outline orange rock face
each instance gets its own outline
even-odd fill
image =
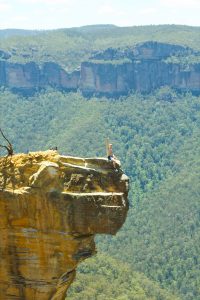
[[[94,235],[98,233],[115,234],[125,221],[128,208],[127,196],[128,192],[128,177],[119,169],[114,169],[113,164],[102,158],[87,159],[63,156],[59,155],[56,151],[48,151],[25,154],[20,154],[9,157],[0,157],[0,284],[0,300],[16,300],[31,299],[44,300],[51,299],[56,300],[65,299],[67,289],[74,279],[77,264],[95,253]]]

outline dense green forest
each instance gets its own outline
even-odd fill
[[[110,291],[110,299],[116,299],[115,293],[124,294],[125,299],[135,299],[131,284],[132,272],[140,278],[138,271],[146,276],[149,282],[140,287],[143,299],[151,296],[145,295],[147,286],[156,282],[165,290],[163,298],[158,296],[158,285],[155,286],[153,299],[167,299],[169,291],[176,293],[183,299],[200,299],[199,282],[200,278],[199,267],[199,239],[198,232],[200,224],[199,201],[199,154],[200,146],[198,133],[200,128],[200,98],[190,94],[180,95],[166,87],[150,95],[133,94],[116,100],[101,98],[86,99],[78,93],[67,94],[52,90],[48,90],[33,97],[25,98],[11,93],[5,90],[1,92],[1,107],[0,114],[1,126],[14,144],[16,152],[42,149],[44,150],[56,145],[60,152],[65,154],[87,156],[105,156],[104,139],[108,136],[113,142],[116,155],[121,159],[123,168],[131,180],[130,202],[131,206],[126,224],[116,237],[98,237],[98,247],[102,254],[112,265],[112,273],[118,272],[117,279],[123,278],[123,272],[119,273],[118,265],[126,263],[130,274],[127,278],[130,291],[130,295],[123,292],[124,287],[116,282],[117,289],[105,280],[103,274],[99,274],[102,280],[97,280],[97,285],[101,282],[103,290]],[[85,278],[83,267],[80,279],[76,284],[83,285],[84,279],[93,275],[88,270]],[[100,292],[97,296],[85,290],[81,292],[88,294],[88,299],[101,299]],[[71,297],[78,297],[80,288],[72,288]],[[99,263],[97,254],[97,269],[102,268]],[[166,101],[166,93],[171,101]]]
[[[57,146],[60,153],[81,156],[105,156],[104,138],[109,137],[113,144],[114,152],[121,160],[123,169],[130,178],[131,184],[130,197],[130,210],[125,224],[116,236],[100,236],[96,237],[98,253],[96,257],[87,260],[80,265],[76,280],[70,289],[68,299],[73,300],[81,299],[88,300],[100,299],[113,300],[165,300],[169,299],[200,300],[200,234],[200,98],[189,93],[179,94],[166,86],[147,95],[135,93],[117,99],[95,98],[86,99],[79,93],[66,93],[50,89],[41,92],[30,97],[25,97],[12,93],[4,88],[0,89],[0,126],[13,144],[15,152],[25,152],[37,150],[44,150]],[[200,50],[200,41],[199,28],[171,25],[122,28],[111,26],[95,26],[30,33],[0,32],[0,48],[12,52],[14,61],[58,61],[69,70],[74,69],[95,50],[100,50],[109,47],[125,47],[147,40],[154,40],[184,45]],[[1,156],[6,153],[1,149]]]
[[[80,267],[80,271],[75,282],[73,284],[69,291],[67,299],[72,300],[78,300],[82,299],[87,300],[95,299],[102,300],[115,300],[146,300],[150,299],[171,300],[180,300],[180,298],[173,294],[165,290],[161,289],[157,283],[150,280],[141,273],[133,271],[132,267],[129,264],[120,262],[118,259],[114,259],[106,254],[98,254],[97,257],[88,260]]]

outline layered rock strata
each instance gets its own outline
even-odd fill
[[[59,89],[67,91],[75,91],[80,90],[84,95],[89,96],[95,95],[98,96],[104,95],[113,97],[127,94],[131,91],[138,91],[143,93],[147,93],[157,88],[167,85],[182,91],[190,91],[196,93],[200,93],[200,63],[187,64],[187,67],[180,64],[167,62],[166,59],[175,56],[179,57],[200,56],[200,54],[189,48],[176,45],[154,42],[146,42],[124,50],[110,48],[100,52],[94,53],[91,58],[81,64],[80,69],[73,72],[69,73],[59,65],[57,63],[49,62],[44,63],[40,66],[33,62],[22,64],[9,62],[10,57],[0,50],[0,86],[4,86],[14,91],[19,91],[25,94],[29,94],[33,92],[50,86]]]
[[[51,299],[56,300],[65,299],[66,292],[70,284],[74,280],[77,264],[95,253],[94,235],[98,233],[114,234],[120,229],[126,218],[128,207],[127,195],[128,191],[128,177],[119,169],[114,169],[113,164],[103,158],[86,159],[59,155],[56,151],[48,151],[25,154],[20,154],[9,157],[0,157],[0,284],[0,299],[5,300],[40,300]]]

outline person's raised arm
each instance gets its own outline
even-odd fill
[[[105,142],[106,146],[106,155],[108,158],[109,152],[109,138],[106,138]]]

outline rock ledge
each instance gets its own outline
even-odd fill
[[[11,157],[0,157],[0,231],[1,235],[0,252],[0,299],[11,300],[35,299],[40,300],[52,299],[56,300],[65,299],[66,291],[74,279],[77,265],[82,260],[91,256],[95,253],[94,235],[98,233],[114,234],[118,231],[125,221],[128,209],[128,177],[120,170],[114,169],[112,164],[104,158],[79,158],[59,155],[57,151],[48,151],[25,154],[18,154]]]

